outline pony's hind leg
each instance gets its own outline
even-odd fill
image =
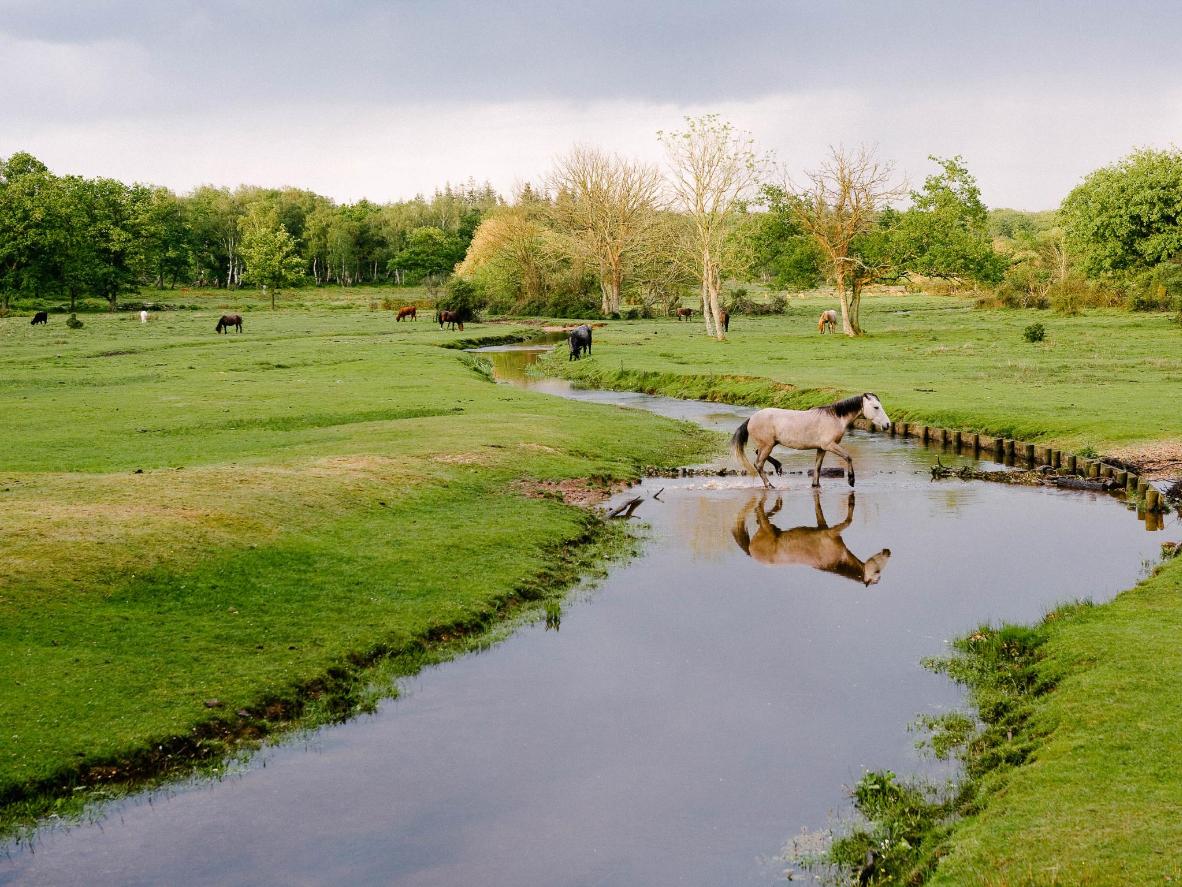
[[[768,489],[774,488],[774,485],[769,482],[763,470],[764,465],[770,456],[770,454],[775,445],[774,440],[772,442],[759,448],[757,452],[757,457],[754,464],[758,475],[763,483],[764,487]]]

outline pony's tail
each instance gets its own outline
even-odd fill
[[[730,443],[731,451],[736,460],[742,465],[746,473],[757,476],[757,471],[745,453],[745,447],[749,438],[748,424],[750,420],[745,420],[736,430],[731,439]]]

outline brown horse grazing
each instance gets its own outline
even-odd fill
[[[884,549],[864,561],[854,555],[841,538],[841,534],[853,521],[855,501],[853,491],[848,494],[845,519],[835,527],[828,526],[821,507],[819,491],[813,490],[816,527],[803,526],[782,530],[772,523],[771,519],[783,506],[782,498],[778,497],[774,508],[764,511],[766,492],[755,497],[740,511],[731,534],[744,553],[761,563],[773,566],[802,565],[860,582],[867,587],[878,583],[884,568],[891,555],[890,549]],[[753,537],[748,534],[747,519],[753,509],[758,526]]]
[[[458,326],[459,331],[464,331],[463,321],[459,312],[448,310],[441,310],[437,312],[436,319],[441,329],[447,324],[449,329],[454,329]]]
[[[48,315],[47,311],[38,311],[34,316],[30,322],[30,325],[47,324],[48,322]]]
[[[830,309],[821,313],[818,322],[818,330],[822,335],[826,330],[835,334],[837,317],[835,310]]]
[[[397,315],[396,321],[400,321],[408,317],[413,320],[417,320],[417,310],[416,306],[405,306],[400,308]]]
[[[720,312],[719,319],[724,332],[729,332],[729,324],[730,316],[727,311],[724,310]]]
[[[676,312],[677,320],[692,320],[693,308],[679,308]]]
[[[222,315],[215,328],[216,332],[220,334],[224,332],[228,333],[229,327],[236,327],[238,333],[242,332],[243,321],[241,316],[237,314]]]

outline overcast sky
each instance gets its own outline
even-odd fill
[[[618,0],[368,0],[247,2],[164,0],[0,0],[0,156],[30,150],[56,171],[152,182],[183,191],[202,183],[304,186],[341,200],[403,198],[472,176],[509,192],[520,181],[539,179],[552,156],[579,141],[658,161],[655,130],[677,128],[685,115],[716,111],[752,133],[790,172],[813,166],[831,143],[873,143],[914,185],[930,170],[926,155],[964,155],[990,206],[1053,208],[1084,174],[1142,145],[1165,147],[1182,140],[1182,5],[1174,2],[913,2]]]

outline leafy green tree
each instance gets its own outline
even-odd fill
[[[55,241],[59,233],[60,214],[46,214],[46,208],[56,203],[57,182],[46,166],[30,154],[20,151],[0,164],[0,294],[5,310],[9,307],[11,294],[36,298],[55,287],[59,277],[53,265]]]
[[[1151,268],[1182,253],[1182,149],[1140,149],[1114,164],[1094,171],[1064,199],[1059,212],[1068,248],[1084,272],[1090,276],[1122,276]]]
[[[86,182],[91,212],[87,233],[93,262],[88,276],[90,290],[106,299],[112,312],[116,309],[119,296],[124,292],[138,289],[140,281],[139,272],[143,265],[144,220],[151,189],[140,185],[129,187],[116,180],[99,178]]]
[[[398,252],[388,262],[390,269],[400,269],[416,277],[433,276],[441,277],[449,274],[464,257],[466,245],[459,235],[449,233],[435,226],[423,226],[408,232],[406,247]]]
[[[896,258],[909,273],[947,279],[966,279],[982,283],[998,283],[1006,268],[1006,260],[994,250],[989,232],[988,214],[975,179],[968,170],[961,157],[943,158],[931,156],[931,160],[941,166],[941,172],[927,177],[922,190],[910,192],[911,206],[897,219],[898,229],[893,237],[898,251]]]
[[[765,211],[750,213],[740,234],[746,241],[750,262],[747,273],[779,288],[800,290],[809,289],[819,285],[824,279],[823,258],[813,240],[800,227],[793,205],[798,198],[783,187],[775,185],[765,185],[762,190],[762,198],[766,207]]]
[[[276,307],[276,295],[282,288],[289,287],[302,277],[303,261],[298,252],[294,238],[287,231],[279,220],[277,210],[264,204],[258,204],[240,222],[241,232],[240,251],[245,263],[244,280],[270,289],[272,310]]]

